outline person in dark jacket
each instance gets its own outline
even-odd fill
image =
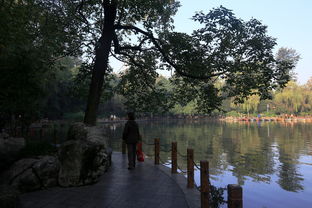
[[[127,145],[128,157],[128,169],[130,170],[135,168],[136,154],[136,147],[137,143],[141,138],[138,125],[135,121],[135,117],[133,112],[130,112],[127,114],[128,120],[125,125],[123,133],[123,139]]]

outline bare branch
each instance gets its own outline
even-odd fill
[[[84,0],[82,0],[78,6],[77,6],[76,10],[78,13],[82,18],[84,23],[88,25],[89,25],[89,23],[87,19],[82,12],[82,9],[84,5]]]
[[[128,45],[120,46],[119,40],[118,39],[116,33],[114,33],[113,40],[114,45],[115,49],[115,53],[117,54],[121,54],[119,53],[124,50],[128,50],[145,51],[149,49],[143,49],[142,46],[147,39],[148,41],[148,38],[147,37],[143,38],[137,46]]]

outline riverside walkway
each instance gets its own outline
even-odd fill
[[[114,152],[112,156],[112,165],[108,171],[103,175],[98,183],[88,186],[68,188],[53,188],[24,194],[20,196],[19,208],[144,208],[187,208],[200,207],[200,193],[194,189],[186,189],[186,178],[180,174],[171,174],[170,169],[162,165],[155,165],[148,159],[142,163],[138,162],[135,170],[127,170],[127,156]]]

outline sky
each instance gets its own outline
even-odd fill
[[[277,45],[274,52],[276,52],[278,48],[285,47],[295,49],[299,53],[301,57],[295,70],[300,84],[304,84],[312,75],[312,0],[180,0],[181,5],[174,19],[175,30],[179,32],[185,32],[189,34],[195,29],[197,29],[199,25],[194,23],[194,22],[191,18],[197,10],[207,13],[213,8],[219,7],[221,5],[231,10],[235,15],[237,17],[247,21],[251,18],[255,18],[261,21],[263,24],[268,26],[268,35],[277,38]]]
[[[231,10],[235,15],[237,17],[247,21],[252,18],[260,20],[263,24],[268,26],[268,35],[277,38],[277,44],[274,50],[275,54],[279,48],[284,47],[295,49],[301,58],[298,63],[295,71],[297,74],[298,82],[301,84],[305,84],[310,77],[312,77],[312,0],[179,0],[181,5],[174,19],[175,31],[191,34],[194,29],[197,29],[201,26],[190,18],[198,11],[202,11],[207,14],[212,9],[218,7],[221,5]],[[112,65],[116,69],[113,71],[118,72],[123,68],[121,63],[113,61]],[[163,72],[162,75],[169,76],[171,72]]]

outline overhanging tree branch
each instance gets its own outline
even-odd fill
[[[133,30],[144,35],[153,43],[156,48],[161,54],[166,62],[176,70],[178,74],[179,74],[186,77],[196,79],[210,79],[214,77],[217,77],[223,74],[225,74],[225,71],[209,75],[194,75],[184,72],[183,71],[181,68],[174,63],[162,48],[158,42],[156,42],[161,40],[159,40],[153,36],[153,34],[143,30],[135,26],[131,25],[123,25],[117,24],[119,25],[115,25],[115,29],[120,30],[124,29],[125,30]]]
[[[77,5],[76,10],[78,13],[82,18],[83,22],[89,26],[89,22],[82,12],[82,9],[84,5],[84,0],[83,0]]]
[[[143,75],[145,78],[145,80],[143,80],[146,86],[147,86],[151,89],[153,93],[157,94],[155,87],[152,83],[145,81],[148,80],[147,75],[145,72],[144,67],[144,66],[140,64],[130,55],[124,52],[121,52],[118,54],[126,56],[130,61],[131,62],[125,61],[123,60],[118,57],[114,54],[112,52],[112,56],[118,60],[123,62],[127,62],[129,66],[130,65],[132,64],[141,69],[142,72],[143,70]],[[159,102],[160,104],[161,102],[161,101],[157,95],[156,98]]]
[[[136,46],[129,45],[121,46],[117,37],[116,33],[114,33],[113,37],[113,41],[115,49],[115,53],[120,55],[121,51],[126,50],[130,50],[143,51],[148,49],[143,49],[142,46],[146,40],[150,39],[146,37],[142,39],[138,45]]]

